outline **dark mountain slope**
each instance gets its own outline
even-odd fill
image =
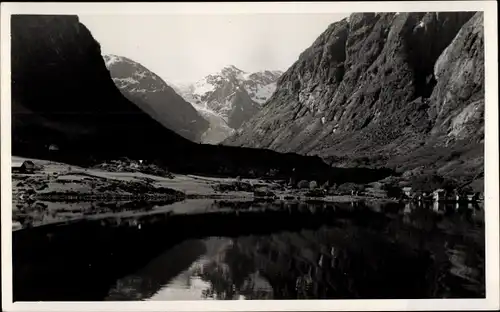
[[[14,154],[44,154],[49,144],[59,145],[62,154],[67,153],[77,157],[84,155],[128,154],[151,153],[157,148],[166,152],[172,146],[184,146],[189,142],[155,122],[135,105],[124,98],[114,84],[101,56],[99,44],[95,41],[86,27],[79,22],[77,16],[40,16],[16,15],[11,18],[12,58],[12,148]]]
[[[177,172],[250,176],[289,176],[294,168],[298,177],[319,179],[335,178],[337,182],[360,179],[364,181],[379,179],[387,175],[388,171],[332,169],[318,157],[308,157],[295,154],[282,154],[269,150],[196,144],[167,129],[133,103],[126,99],[116,87],[106,67],[98,44],[84,25],[80,23],[77,16],[38,16],[19,15],[11,17],[12,51],[12,155],[46,158],[84,165],[95,160],[125,157],[155,161]],[[47,150],[52,143],[60,147],[58,152]]]
[[[196,110],[191,104],[187,102],[179,95],[164,81],[157,75],[140,64],[125,57],[112,55],[106,55],[105,58],[106,65],[110,72],[113,80],[124,96],[137,105],[165,127],[192,141],[200,142],[202,134],[208,129],[209,124]]]
[[[435,164],[435,159],[427,159],[425,164],[410,163],[408,157],[403,164],[399,159],[410,156],[412,161],[419,159],[418,153],[422,148],[444,150],[447,158],[453,151],[453,145],[465,139],[468,143],[466,148],[476,151],[482,145],[481,114],[474,115],[475,125],[468,127],[477,131],[463,131],[460,121],[471,110],[479,112],[483,110],[484,82],[482,13],[466,12],[447,12],[443,13],[358,13],[333,24],[306,50],[301,54],[297,62],[279,79],[276,91],[261,111],[233,136],[223,143],[231,145],[271,148],[276,151],[318,155],[338,165],[353,166],[362,163],[374,166],[390,166],[406,170]],[[458,130],[449,130],[454,119]]]

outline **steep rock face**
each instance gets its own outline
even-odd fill
[[[12,150],[14,155],[25,155],[35,157],[46,157],[49,144],[55,144],[60,148],[59,156],[63,155],[67,158],[104,157],[108,155],[120,156],[145,155],[156,153],[164,153],[173,146],[179,147],[188,146],[189,142],[161,125],[124,97],[114,84],[102,58],[99,44],[94,39],[88,29],[80,23],[77,16],[23,15],[15,15],[11,17],[12,69]]]
[[[209,124],[193,107],[190,103],[186,102],[179,94],[157,75],[140,64],[125,57],[113,55],[104,55],[106,65],[116,86],[118,87],[124,96],[137,105],[165,127],[192,141],[199,142],[203,133],[208,129]]]
[[[219,73],[212,74],[195,83],[184,86],[178,86],[179,93],[198,110],[203,114],[209,113],[219,115],[221,119],[219,120],[211,119],[213,122],[205,135],[204,143],[218,143],[230,135],[244,123],[256,114],[261,109],[261,104],[265,103],[272,94],[276,88],[276,81],[282,73],[279,71],[267,71],[252,73],[248,73],[241,70],[232,65],[223,68]]]
[[[397,157],[392,161],[403,169],[412,169],[418,173],[426,166],[434,165],[438,174],[455,176],[461,178],[474,177],[476,188],[480,190],[484,185],[483,177],[484,171],[484,99],[485,95],[484,80],[484,41],[483,18],[482,13],[476,13],[461,29],[453,41],[443,52],[435,63],[434,72],[437,82],[430,97],[427,112],[431,130],[427,137],[426,144],[408,154]]]
[[[434,67],[434,74],[437,78],[437,82],[430,99],[432,105],[429,112],[431,118],[436,120],[433,130],[433,134],[441,132],[449,136],[453,140],[467,138],[481,139],[484,135],[484,46],[483,15],[478,13],[463,27],[453,41],[440,56]]]
[[[435,148],[443,145],[451,150],[448,134],[443,135],[451,124],[457,125],[470,118],[471,112],[480,112],[484,98],[483,69],[482,14],[473,12],[447,12],[443,13],[357,13],[344,20],[334,23],[300,56],[298,61],[279,78],[277,90],[260,111],[224,144],[269,148],[279,151],[319,155],[338,164],[352,165],[355,158],[369,157],[372,164],[400,166],[396,160],[409,155],[423,148]],[[474,120],[482,121],[481,113],[476,113]]]

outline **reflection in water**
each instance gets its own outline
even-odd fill
[[[13,222],[13,230],[15,230],[48,224],[69,221],[94,216],[96,217],[113,213],[117,214],[127,212],[149,212],[158,206],[163,206],[172,204],[175,200],[138,200],[134,201],[119,201],[103,202],[99,201],[93,202],[70,202],[28,201],[21,204],[17,204],[13,206],[12,218]]]
[[[147,299],[155,294],[158,289],[171,280],[176,278],[173,284],[181,288],[183,281],[187,288],[192,285],[186,284],[189,280],[188,273],[193,269],[188,266],[196,265],[196,260],[207,251],[206,245],[199,241],[186,241],[166,251],[151,261],[143,268],[134,274],[125,277],[117,281],[110,291],[106,300],[140,300]],[[184,273],[176,277],[177,272],[184,271]]]
[[[139,272],[119,280],[111,290],[106,300],[188,300],[211,299],[223,300],[228,299],[272,299],[272,288],[268,281],[256,271],[251,260],[242,256],[233,240],[226,238],[210,238],[205,240],[187,241],[176,246],[151,262]],[[169,270],[173,263],[185,263],[190,261],[184,257],[189,252],[194,260],[186,269],[176,276],[168,280]],[[163,279],[164,285],[159,285]],[[154,292],[155,288],[160,290]],[[197,248],[197,252],[192,251]]]
[[[94,273],[99,280],[80,282],[85,276],[84,272],[74,279],[66,279],[61,289],[75,288],[85,290],[93,283],[101,290],[85,297],[76,291],[70,294],[72,299],[89,298],[96,300],[208,300],[271,299],[392,299],[485,297],[484,256],[484,210],[478,205],[461,204],[458,208],[453,204],[393,204],[372,206],[361,203],[338,205],[319,203],[266,203],[252,204],[246,203],[230,209],[240,209],[239,215],[221,214],[177,217],[160,215],[128,220],[99,223],[92,228],[84,224],[76,230],[79,234],[84,230],[107,242],[100,247],[103,253],[109,252],[109,247],[121,242],[121,254],[104,262],[102,253],[91,259],[93,268],[101,263],[101,268]],[[56,289],[51,294],[37,296],[43,300],[54,300],[62,290]],[[106,272],[119,264],[121,268],[114,273]],[[80,238],[84,244],[89,239],[86,234]],[[262,209],[268,209],[265,214],[261,214]],[[227,202],[220,209],[227,209]]]
[[[432,204],[426,208],[407,204],[400,206],[401,218],[386,220],[381,230],[376,223],[360,226],[355,219],[347,219],[335,226],[324,226],[316,230],[287,231],[266,235],[248,235],[232,238],[211,237],[199,240],[183,242],[151,262],[142,271],[119,280],[108,296],[107,300],[189,300],[212,299],[220,300],[253,299],[398,298],[467,297],[484,297],[484,232],[481,218],[472,217],[484,213],[477,207],[447,207],[443,204]],[[180,273],[163,283],[154,294],[146,290],[145,284],[161,278],[168,267],[180,261],[189,261],[188,266]],[[193,254],[191,262],[184,255]],[[384,208],[378,207],[374,209],[383,212]],[[442,217],[447,210],[448,216]]]

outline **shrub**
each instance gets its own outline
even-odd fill
[[[336,189],[338,193],[345,194],[349,194],[353,191],[357,192],[364,191],[364,186],[353,183],[346,183],[339,185]]]
[[[277,170],[279,169],[273,169],[269,170],[269,172],[267,172],[266,176],[271,177],[276,177],[279,171]]]
[[[301,189],[305,189],[309,188],[309,182],[306,180],[301,180],[297,185],[298,188]]]
[[[424,192],[432,192],[437,189],[443,189],[447,191],[452,191],[457,187],[457,183],[453,180],[444,178],[438,175],[434,174],[429,174],[427,175],[423,175],[415,177],[410,181],[413,189]]]
[[[312,190],[317,188],[318,187],[318,183],[315,181],[310,181],[309,184],[309,189],[310,189]]]
[[[467,186],[466,186],[461,189],[460,188],[460,193],[465,194],[469,193],[473,193],[474,192],[473,188],[469,185]]]

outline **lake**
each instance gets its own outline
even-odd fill
[[[461,205],[370,204],[358,203],[343,204],[263,202],[225,202],[210,200],[189,200],[174,204],[176,211],[117,216],[36,227],[13,232],[14,301],[188,300],[303,299],[358,299],[477,298],[485,297],[484,240],[484,211],[482,206],[469,204]],[[207,205],[205,212],[178,213],[182,208]]]

